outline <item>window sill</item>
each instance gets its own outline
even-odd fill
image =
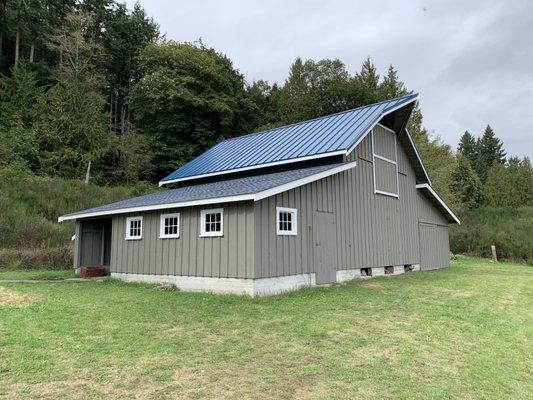
[[[181,237],[178,235],[173,235],[169,236],[159,236],[159,239],[178,239]]]
[[[200,234],[199,237],[222,237],[223,235],[223,233],[216,233],[212,234]]]
[[[137,238],[133,237],[126,237],[125,240],[142,240],[142,237]]]

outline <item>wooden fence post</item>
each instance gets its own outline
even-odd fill
[[[497,258],[496,246],[495,245],[491,245],[491,249],[493,261],[497,262],[498,261]]]

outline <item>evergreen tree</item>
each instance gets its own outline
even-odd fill
[[[92,22],[89,14],[78,12],[67,15],[65,25],[50,46],[62,54],[61,62],[56,71],[57,83],[47,92],[42,106],[44,110],[37,123],[40,143],[40,172],[49,175],[57,175],[69,178],[79,178],[83,176],[90,161],[98,173],[98,162],[107,149],[109,139],[106,128],[107,116],[105,112],[105,98],[102,93],[103,77],[95,70],[93,60],[103,56],[101,47],[85,38],[85,32]]]
[[[473,135],[470,134],[467,129],[461,137],[458,146],[458,152],[469,160],[472,166],[476,165],[478,160],[478,145]]]
[[[9,76],[4,75],[0,77],[0,151],[3,164],[15,163],[26,166],[33,170],[37,168],[38,162],[37,145],[34,122],[41,113],[40,103],[45,89],[38,84],[36,73],[29,70],[27,63],[22,62],[18,68],[13,68]]]
[[[505,163],[505,158],[506,154],[503,148],[503,143],[496,137],[494,131],[488,124],[483,135],[478,141],[477,145],[478,149],[478,157],[474,166],[482,182],[486,181],[490,168],[496,163],[502,164]]]
[[[463,155],[457,155],[457,165],[451,175],[451,187],[457,199],[463,207],[470,209],[477,208],[482,203],[483,189],[480,181],[472,167],[468,158]]]
[[[487,205],[494,207],[502,207],[507,208],[520,206],[520,190],[516,185],[515,175],[512,170],[502,164],[497,162],[489,170],[484,187],[484,195]]]
[[[397,70],[391,65],[390,65],[386,76],[384,76],[383,80],[379,86],[379,94],[380,100],[385,100],[400,97],[406,95],[408,92],[405,87],[404,83],[399,80]]]
[[[356,79],[367,91],[371,97],[375,98],[377,97],[380,77],[370,57],[367,57],[362,65],[361,71],[356,75]]]
[[[306,118],[305,107],[305,100],[309,90],[307,83],[304,65],[302,60],[299,56],[290,67],[289,75],[283,87],[280,99],[280,112],[281,118],[284,123],[290,123],[305,119]]]
[[[517,164],[516,169],[515,178],[516,180],[516,184],[519,189],[519,193],[520,199],[519,204],[525,206],[529,206],[533,205],[533,169],[529,158],[525,157]]]

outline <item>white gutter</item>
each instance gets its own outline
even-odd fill
[[[445,209],[449,214],[454,219],[456,223],[460,225],[461,223],[459,219],[458,218],[445,203],[438,195],[434,190],[429,184],[425,183],[426,184],[417,184],[416,187],[418,189],[425,189],[429,191],[432,195]]]
[[[75,219],[129,213],[141,212],[155,210],[159,210],[222,203],[242,201],[257,201],[324,178],[355,167],[357,162],[353,161],[325,171],[315,174],[272,188],[259,192],[250,194],[203,199],[191,201],[179,202],[155,205],[131,207],[119,209],[73,214],[59,217],[57,222],[62,222]]]

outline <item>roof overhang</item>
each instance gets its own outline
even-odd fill
[[[445,214],[449,222],[454,223],[460,224],[460,220],[458,218],[445,203],[429,184],[426,183],[422,184],[417,184],[416,188],[424,192],[432,202],[439,210]]]
[[[406,119],[402,123],[406,123],[411,111],[415,104],[418,99],[418,93],[410,99],[410,100],[400,104],[398,106],[388,109],[382,113],[376,119],[372,124],[361,137],[357,139],[354,143],[347,148],[345,154],[347,155],[351,153],[364,139],[372,130],[376,126],[387,116],[401,109],[405,109],[408,110]],[[384,128],[391,129],[386,127]]]
[[[268,189],[259,192],[232,196],[208,198],[189,201],[160,204],[142,206],[83,213],[76,213],[62,216],[58,218],[59,223],[64,221],[120,214],[159,210],[223,203],[245,201],[258,201],[292,189],[330,176],[347,170],[355,167],[357,162],[353,161],[321,172]]]

